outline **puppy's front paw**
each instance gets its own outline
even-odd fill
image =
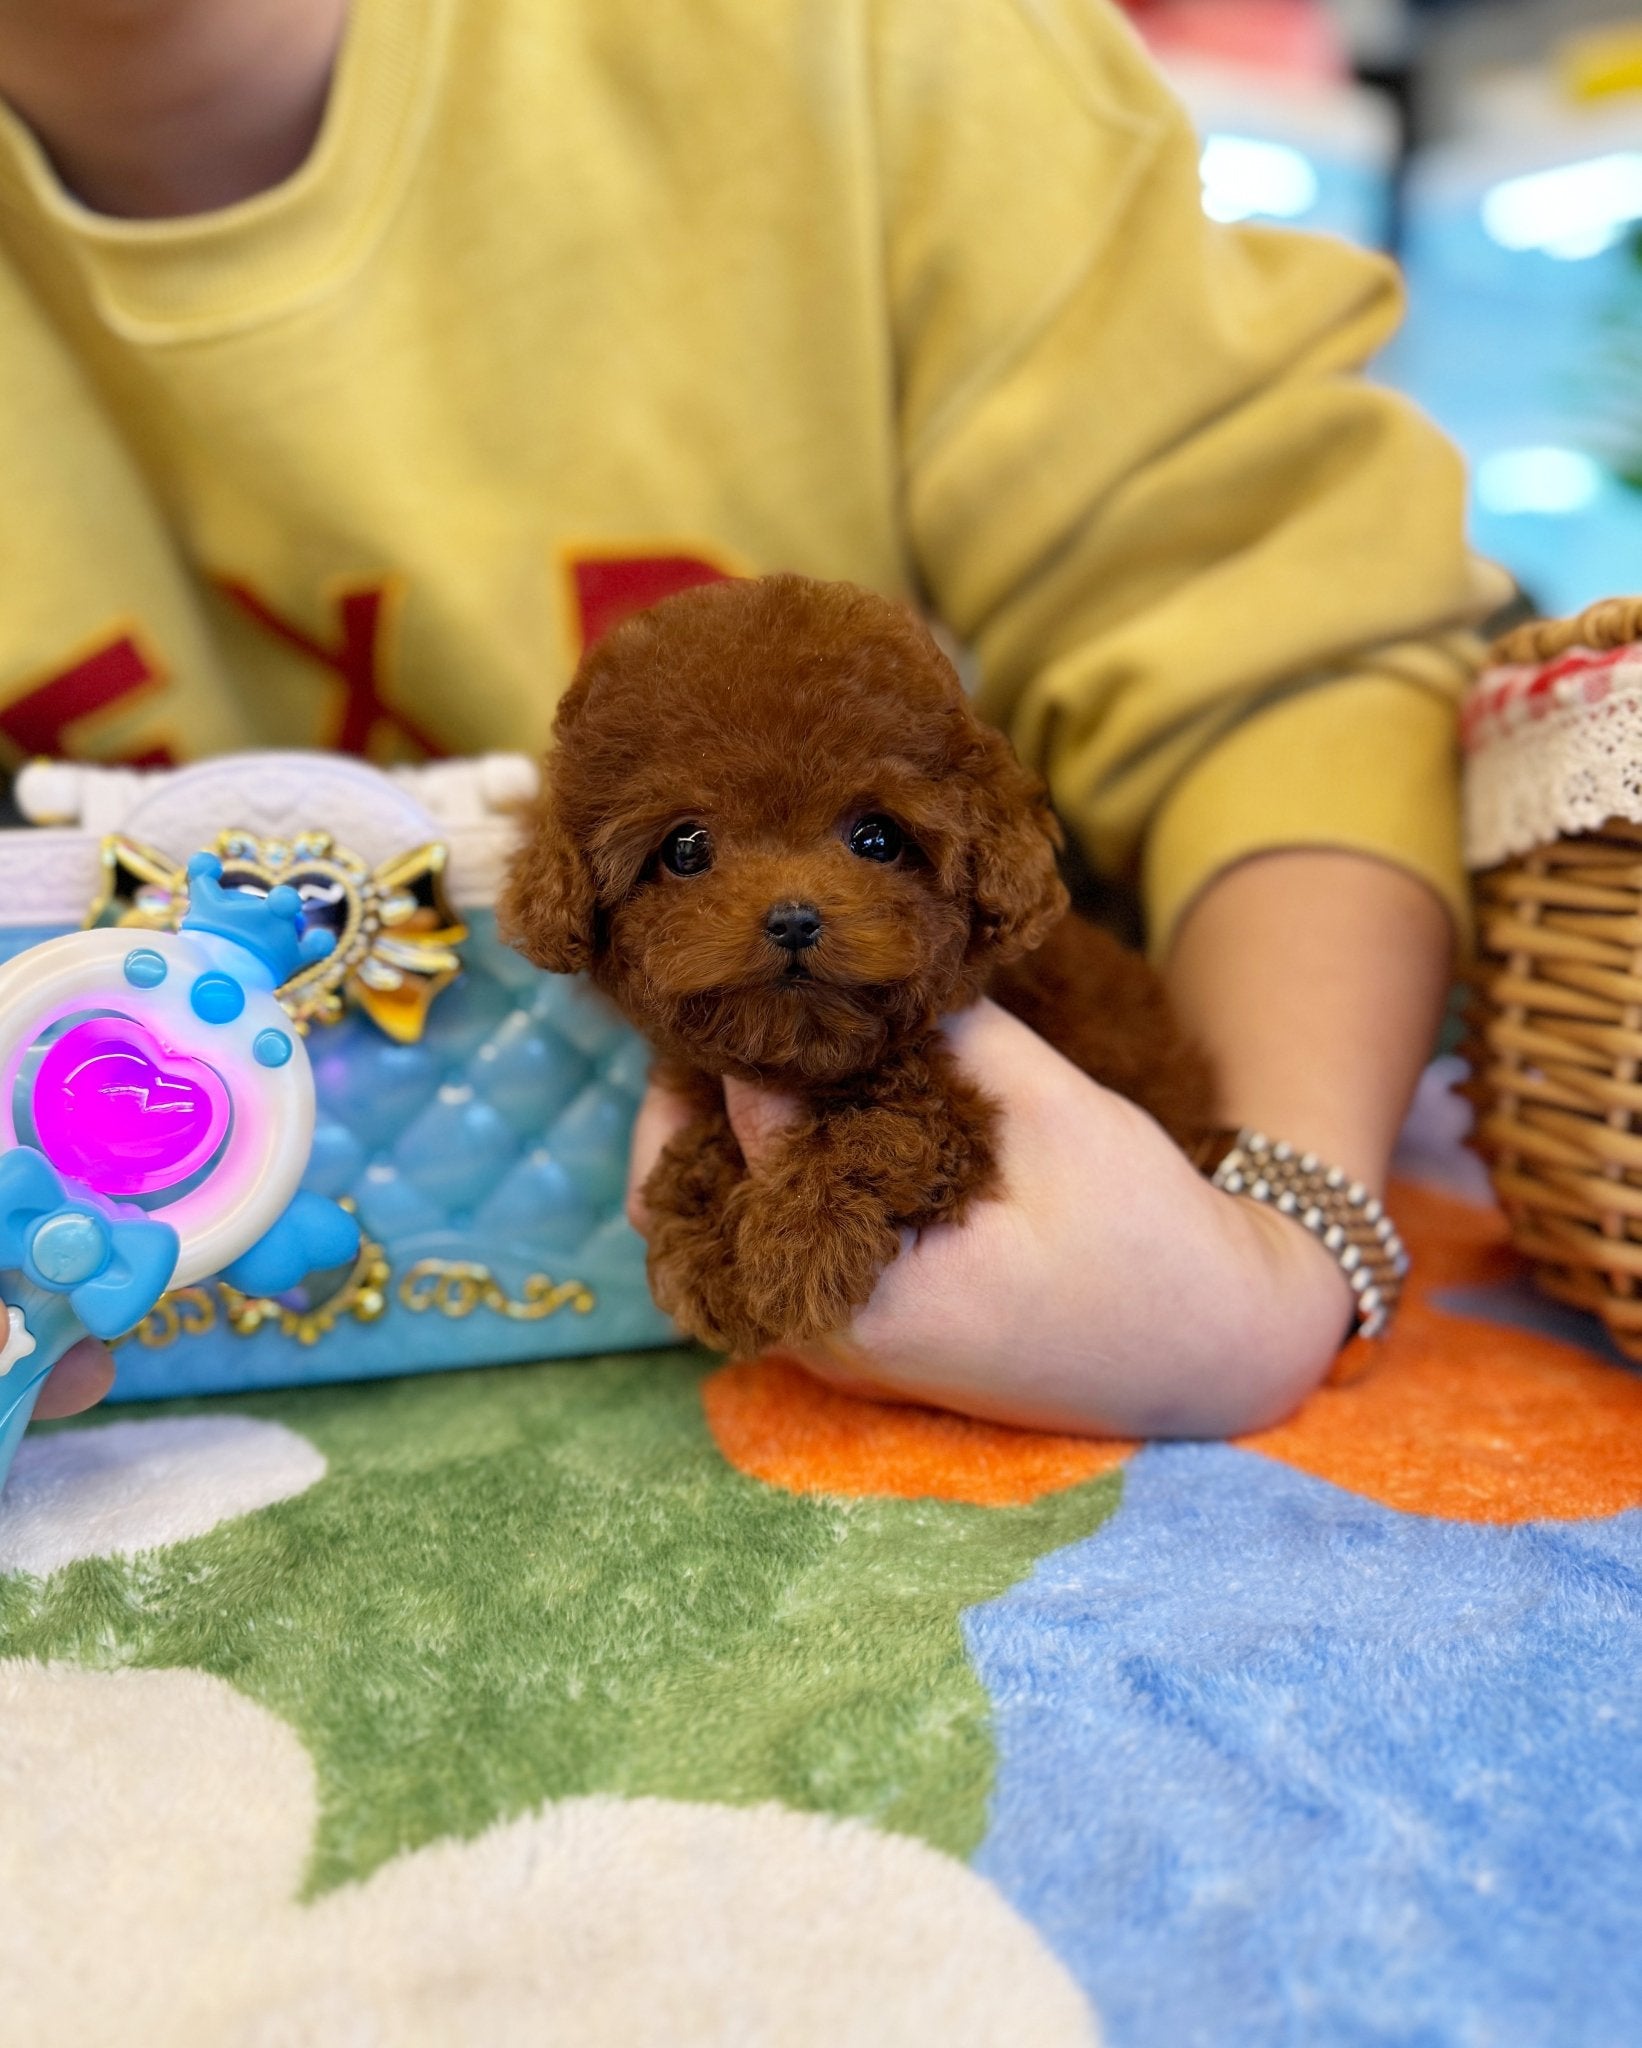
[[[735,1334],[741,1319],[740,1295],[732,1273],[730,1247],[717,1230],[680,1228],[654,1236],[646,1259],[650,1289],[659,1307],[689,1336],[712,1349],[727,1352],[738,1350]]]
[[[727,1122],[721,1117],[689,1126],[667,1144],[645,1184],[645,1201],[650,1217],[647,1269],[652,1294],[663,1311],[687,1334],[717,1350],[730,1349],[727,1323],[734,1315],[732,1194],[745,1174],[741,1157]]]
[[[871,1296],[880,1274],[900,1251],[900,1236],[881,1211],[864,1204],[853,1211],[845,1204],[823,1219],[809,1202],[797,1205],[767,1196],[746,1203],[736,1240],[733,1306],[738,1316],[733,1349],[746,1356],[776,1344],[809,1342],[845,1329]]]

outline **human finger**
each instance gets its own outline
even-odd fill
[[[800,1103],[793,1095],[727,1076],[724,1085],[726,1107],[733,1130],[744,1157],[750,1165],[756,1166],[766,1158],[781,1136],[802,1114]]]
[[[105,1344],[88,1337],[71,1346],[45,1380],[36,1403],[35,1417],[42,1420],[72,1415],[91,1408],[106,1395],[114,1376],[113,1355]]]
[[[690,1099],[652,1078],[640,1105],[632,1132],[624,1207],[629,1223],[642,1235],[647,1234],[650,1218],[644,1195],[645,1186],[665,1145],[690,1123],[695,1112]]]

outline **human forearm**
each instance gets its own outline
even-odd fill
[[[0,94],[31,126],[65,182],[89,207],[114,216],[152,218],[208,211],[265,191],[300,167],[318,133],[348,0],[0,0]]]
[[[1323,849],[1293,849],[1257,856],[1215,878],[1184,918],[1164,969],[1182,1020],[1211,1054],[1220,1079],[1221,1114],[1227,1123],[1252,1124],[1311,1150],[1378,1190],[1418,1074],[1431,1051],[1451,975],[1453,941],[1448,916],[1431,891],[1405,872],[1373,858]]]

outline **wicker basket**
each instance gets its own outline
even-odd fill
[[[1642,603],[1625,599],[1597,607],[1577,619],[1525,626],[1498,643],[1466,709],[1468,851],[1477,876],[1479,958],[1467,1023],[1475,1136],[1518,1245],[1547,1294],[1597,1314],[1628,1356],[1642,1357]]]

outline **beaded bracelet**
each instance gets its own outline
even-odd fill
[[[1340,1168],[1325,1166],[1313,1152],[1298,1153],[1286,1142],[1269,1140],[1263,1133],[1246,1128],[1213,1131],[1194,1151],[1195,1162],[1217,1188],[1276,1208],[1316,1236],[1345,1272],[1354,1294],[1353,1334],[1373,1338],[1384,1334],[1395,1311],[1410,1263],[1404,1245],[1382,1203],[1361,1183],[1350,1179]]]

